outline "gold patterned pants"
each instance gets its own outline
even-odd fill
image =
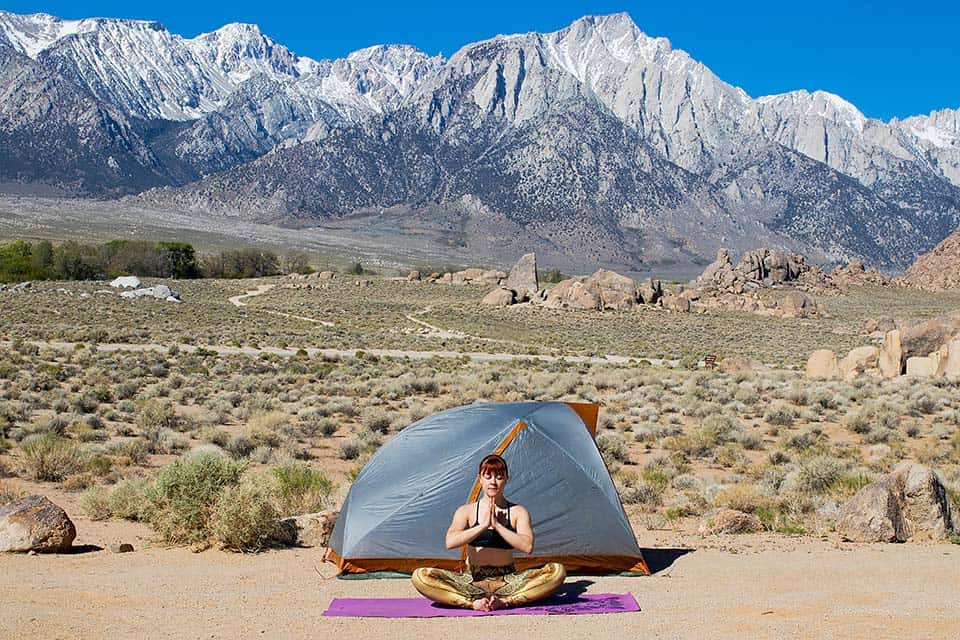
[[[412,573],[412,582],[417,591],[429,599],[442,604],[470,608],[475,600],[495,596],[501,599],[505,606],[518,606],[544,598],[554,593],[562,584],[566,576],[563,564],[549,563],[543,567],[517,572],[513,565],[498,567],[481,566],[471,567],[468,572],[461,573],[435,568],[419,568]]]

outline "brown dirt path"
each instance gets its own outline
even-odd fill
[[[641,606],[640,613],[610,615],[411,620],[324,618],[321,614],[333,597],[416,597],[416,593],[406,580],[343,581],[331,578],[332,566],[321,563],[321,549],[288,549],[250,555],[143,547],[148,529],[129,523],[97,523],[78,518],[79,544],[104,546],[118,539],[134,542],[137,552],[116,555],[106,550],[59,556],[0,555],[0,637],[167,638],[351,638],[380,637],[437,640],[465,637],[580,639],[593,637],[698,638],[960,638],[956,598],[960,583],[960,547],[953,545],[858,545],[772,535],[703,539],[672,532],[646,532],[640,536],[643,547],[700,546],[697,550],[669,560],[647,553],[658,574],[647,578],[571,577],[589,592],[633,592]]]

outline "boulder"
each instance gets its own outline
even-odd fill
[[[924,378],[936,376],[939,368],[939,357],[929,357],[914,356],[906,359],[906,375]]]
[[[639,297],[639,302],[646,304],[655,304],[660,300],[663,295],[663,291],[661,281],[657,279],[649,278],[641,284],[638,289]]]
[[[725,248],[719,248],[715,261],[706,267],[702,274],[697,279],[698,282],[707,283],[711,283],[715,281],[718,273],[726,271],[732,271],[732,265],[730,259],[729,250]]]
[[[699,527],[699,534],[707,535],[753,533],[763,531],[764,526],[761,520],[755,515],[728,508],[717,508],[706,513]]]
[[[601,269],[590,276],[572,278],[560,282],[549,291],[545,305],[550,308],[594,309],[596,310],[629,308],[636,305],[639,296],[637,284],[631,279],[611,271]]]
[[[277,542],[291,546],[314,547],[322,547],[327,546],[338,516],[338,511],[325,511],[316,513],[307,514],[281,519]]]
[[[783,251],[777,250],[771,250],[764,256],[763,263],[768,275],[769,281],[774,284],[780,284],[793,279],[791,276],[790,262],[787,256]]]
[[[957,530],[958,523],[945,488],[934,471],[925,466],[906,461],[897,466],[888,476],[861,489],[841,507],[837,527],[838,533],[847,540],[862,542],[900,542],[922,540],[942,540]]]
[[[502,307],[514,304],[516,296],[514,290],[498,287],[486,295],[480,302],[485,305]]]
[[[817,311],[817,307],[815,301],[803,292],[794,290],[790,292],[784,297],[779,300],[778,305],[782,316],[797,318],[806,317],[816,315]]]
[[[841,377],[836,354],[832,350],[826,349],[821,349],[812,352],[808,359],[805,371],[805,376],[810,379],[824,378],[827,379],[835,379]]]
[[[547,308],[556,308],[590,310],[599,310],[601,306],[600,296],[586,285],[587,277],[578,277],[562,281],[550,289],[544,304]]]
[[[434,282],[441,284],[453,284],[453,275],[450,273],[444,273],[437,278]]]
[[[538,278],[536,257],[535,253],[529,253],[522,256],[513,267],[510,271],[504,284],[506,288],[511,289],[517,293],[518,297],[523,298],[531,298],[535,297],[540,288]]]
[[[870,484],[862,488],[851,498],[842,505],[836,529],[843,539],[859,542],[901,542],[906,540],[906,531],[901,515],[898,500],[885,481],[878,481]]]
[[[879,356],[879,351],[876,347],[870,346],[863,346],[851,350],[838,364],[839,372],[842,379],[849,381],[863,374],[879,374],[879,369],[877,369]]]
[[[960,339],[953,339],[947,346],[947,354],[945,359],[941,361],[940,366],[942,375],[947,378],[953,380],[960,379]]]
[[[903,362],[903,354],[901,342],[901,332],[895,329],[885,332],[884,341],[879,354],[878,364],[881,374],[885,378],[894,378],[900,376],[902,372]]]
[[[960,337],[960,312],[955,312],[950,314],[937,317],[922,323],[902,329],[901,339],[904,359],[914,356],[926,356],[936,351],[956,337]]]
[[[135,276],[120,276],[110,282],[110,286],[116,288],[128,288],[135,289],[141,287],[141,280]]]
[[[690,311],[691,305],[689,298],[681,294],[682,295],[664,295],[661,301],[663,308],[672,311],[686,313]]]
[[[180,298],[179,293],[171,289],[166,285],[161,284],[153,287],[144,288],[125,291],[120,294],[122,298],[135,298],[150,297],[163,300],[179,302]]]
[[[317,274],[317,279],[324,280],[333,280],[336,276],[335,272],[331,271],[322,271]]]
[[[596,291],[600,298],[602,309],[621,309],[630,308],[636,305],[639,297],[638,287],[635,281],[630,278],[611,271],[600,269],[588,278],[588,286]]]
[[[501,271],[495,270],[487,270],[482,273],[481,279],[484,283],[491,284],[496,284],[502,281],[506,278],[506,274]]]
[[[935,472],[926,466],[907,461],[897,466],[890,475],[888,481],[901,499],[901,510],[909,540],[943,540],[960,525],[954,513],[946,489]]]
[[[421,272],[417,270],[412,270],[408,273],[407,280],[410,282],[421,281]]]
[[[61,552],[69,550],[76,535],[75,526],[64,510],[43,496],[37,495],[30,495],[11,502],[0,508],[0,552]]]
[[[483,281],[485,270],[477,267],[470,267],[461,272],[465,281],[469,283],[478,283]]]

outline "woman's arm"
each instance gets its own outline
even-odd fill
[[[481,509],[480,518],[480,522],[471,527],[469,523],[472,504],[460,506],[455,513],[453,520],[446,534],[445,543],[447,549],[453,549],[471,542],[490,526],[491,510],[487,510],[485,514]]]
[[[494,528],[498,531],[505,541],[516,549],[530,555],[534,547],[534,537],[529,514],[524,507],[517,505],[512,505],[511,509],[516,515],[516,532],[512,531],[503,524],[498,519],[494,519]]]

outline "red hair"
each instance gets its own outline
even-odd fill
[[[506,477],[508,476],[508,471],[506,462],[502,457],[496,454],[489,454],[480,462],[478,475],[484,475],[487,471],[493,475],[502,475]]]

